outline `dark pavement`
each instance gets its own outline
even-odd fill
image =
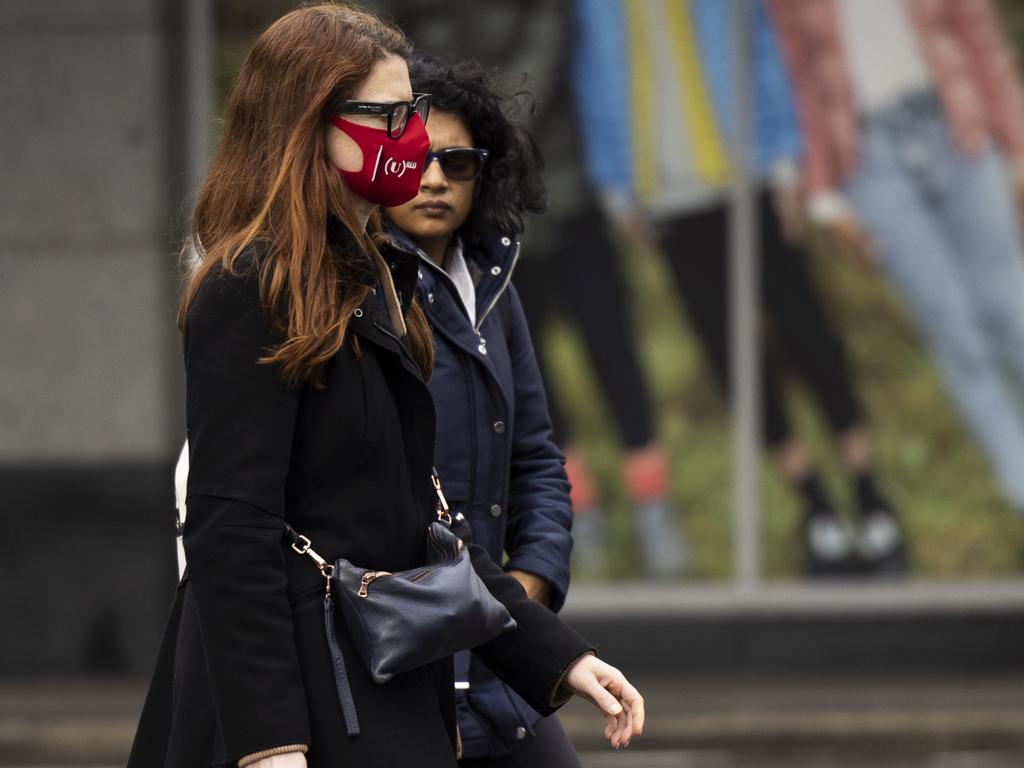
[[[1024,765],[1024,677],[884,681],[821,679],[799,681],[687,680],[666,676],[637,680],[649,703],[648,732],[628,749],[615,751],[601,744],[602,720],[589,704],[580,701],[569,704],[560,716],[581,752],[585,768],[919,768],[1018,768]],[[45,682],[0,682],[0,766],[102,768],[123,765],[144,693],[142,681],[53,680]]]

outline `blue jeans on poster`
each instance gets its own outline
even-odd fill
[[[1018,511],[1024,511],[1024,414],[1006,379],[1024,389],[1024,258],[1012,189],[1004,161],[992,146],[970,157],[955,146],[938,101],[931,93],[921,93],[865,117],[862,130],[861,165],[845,188],[853,208],[872,237],[887,276],[900,295],[935,361],[947,388],[969,428],[989,460],[1005,496]]]

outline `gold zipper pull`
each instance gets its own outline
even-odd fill
[[[364,598],[368,597],[368,588],[371,583],[382,576],[391,575],[391,572],[381,571],[367,571],[362,575],[361,580],[360,587],[358,591],[358,596]]]
[[[452,518],[450,514],[450,508],[443,492],[439,477],[433,472],[431,477],[437,500],[436,511],[438,520],[445,523],[450,527],[452,524]]]

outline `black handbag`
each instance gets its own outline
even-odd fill
[[[436,473],[432,477],[437,499],[437,519],[427,527],[427,557],[424,565],[407,571],[391,572],[362,568],[342,558],[330,564],[312,549],[311,541],[286,524],[285,530],[295,552],[313,558],[326,580],[324,607],[327,640],[333,661],[336,685],[349,737],[359,736],[359,725],[343,659],[335,632],[335,606],[341,613],[353,643],[376,683],[387,683],[392,677],[469,648],[482,644],[517,626],[507,609],[491,595],[476,573],[464,543],[451,531],[452,519]]]

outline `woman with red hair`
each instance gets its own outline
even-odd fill
[[[240,71],[228,103],[224,133],[197,205],[190,240],[202,259],[188,276],[179,315],[184,341],[190,462],[183,543],[187,561],[129,762],[129,768],[224,766],[271,768],[405,766],[453,767],[457,752],[452,662],[450,656],[376,683],[343,622],[325,625],[323,575],[283,537],[286,523],[312,540],[322,554],[381,571],[402,571],[424,565],[426,529],[433,516],[431,476],[435,429],[433,404],[426,382],[434,362],[430,329],[415,299],[418,256],[381,240],[378,206],[400,205],[416,196],[429,143],[424,125],[430,96],[412,94],[407,65],[410,48],[401,32],[364,11],[325,3],[286,14],[262,35]],[[621,673],[593,656],[593,647],[525,593],[479,546],[468,544],[474,571],[514,618],[517,627],[474,649],[477,655],[541,713],[551,713],[575,693],[592,700],[607,718],[606,736],[618,747],[643,730],[643,700]],[[350,695],[341,696],[338,661],[325,637],[332,627]]]

